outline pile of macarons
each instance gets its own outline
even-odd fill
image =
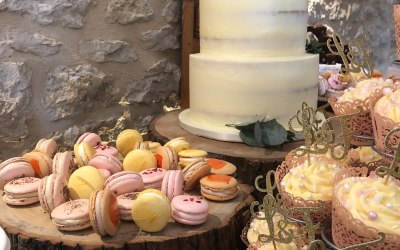
[[[121,220],[132,221],[143,230],[149,232],[160,232],[173,218],[175,222],[188,225],[197,225],[207,222],[208,204],[206,199],[214,201],[225,201],[233,199],[239,194],[238,183],[234,176],[237,168],[232,164],[218,159],[208,158],[208,152],[198,149],[192,148],[185,138],[175,138],[163,145],[157,142],[145,141],[138,131],[131,129],[126,129],[117,136],[114,147],[103,141],[99,135],[89,132],[85,133],[78,138],[72,151],[59,152],[55,139],[41,139],[33,150],[24,154],[20,157],[15,157],[0,163],[0,190],[4,190],[3,200],[11,206],[20,206],[33,204],[39,202],[44,211],[48,213],[51,219],[60,231],[74,231],[92,227],[95,232],[102,236],[117,234]],[[199,187],[202,195],[194,195],[189,192]]]

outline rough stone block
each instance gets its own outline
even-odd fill
[[[108,5],[106,9],[106,21],[110,23],[128,24],[136,22],[145,22],[151,20],[153,17],[153,9],[147,0],[111,0]]]
[[[91,0],[10,0],[2,1],[0,0],[0,10],[4,10],[20,12],[24,14],[28,14],[32,19],[44,25],[53,24],[57,24],[59,23],[64,26],[72,28],[81,28],[83,25],[83,21],[88,9]]]
[[[147,70],[143,78],[133,83],[131,88],[128,91],[125,97],[128,102],[132,104],[135,103],[148,103],[148,104],[165,101],[172,94],[178,92],[179,87],[180,71],[179,67],[175,64],[164,59],[156,63]]]
[[[31,82],[32,72],[23,62],[0,62],[0,124],[1,122],[0,131],[0,137],[5,138],[10,138],[15,140],[26,135],[27,134],[26,121],[29,117],[29,105],[32,95]]]
[[[178,23],[180,20],[181,15],[180,13],[181,9],[181,5],[177,1],[171,0],[169,0],[165,6],[165,7],[162,12],[162,15],[167,23]]]
[[[94,109],[97,103],[101,103],[107,91],[107,79],[105,74],[94,67],[90,65],[79,65],[74,68],[69,68],[65,66],[58,66],[53,72],[48,75],[44,93],[42,99],[42,103],[46,110],[49,120],[53,121],[84,113]]]
[[[137,60],[137,56],[133,49],[127,42],[116,40],[109,41],[97,40],[90,40],[88,41],[80,41],[79,46],[79,53],[85,58],[91,61],[98,62],[113,62],[111,61],[125,63],[135,61]]]
[[[180,41],[179,37],[180,33],[179,29],[177,29],[170,25],[166,25],[157,30],[153,30],[147,31],[142,34],[142,39],[146,48],[155,51],[163,51],[169,49],[176,49],[180,48]]]

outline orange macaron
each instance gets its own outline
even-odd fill
[[[214,158],[207,158],[207,160],[206,160],[208,164],[211,168],[211,174],[218,174],[229,175],[235,177],[236,173],[237,167],[231,163],[226,161]]]
[[[89,215],[91,224],[95,232],[101,236],[111,235],[112,236],[116,235],[119,228],[120,220],[119,210],[118,205],[117,198],[115,193],[108,189],[94,191],[90,196],[89,203]]]
[[[211,167],[210,166],[207,162],[203,160],[199,160],[199,161],[194,162],[189,165],[182,170],[184,177],[184,190],[188,191],[194,189],[199,183],[200,179],[209,174],[210,174]]]
[[[217,201],[224,201],[234,199],[239,193],[238,184],[237,180],[233,177],[225,175],[209,175],[204,177],[200,180],[201,188],[201,194],[206,198],[210,200]]]

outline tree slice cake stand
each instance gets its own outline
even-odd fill
[[[187,250],[194,249],[225,249],[230,250],[244,248],[240,239],[241,230],[249,219],[249,206],[254,200],[251,195],[252,187],[241,183],[239,195],[234,200],[223,202],[215,202],[209,201],[209,214],[207,220],[204,224],[196,226],[188,226],[176,223],[171,220],[166,227],[160,233],[147,233],[141,230],[132,222],[122,222],[116,237],[100,237],[91,228],[74,232],[60,232],[38,203],[28,206],[21,207],[9,206],[0,198],[0,226],[5,230],[11,241],[12,249],[127,249],[183,249]],[[199,194],[197,189],[193,194]]]
[[[182,110],[176,110],[161,115],[152,120],[149,126],[149,136],[150,140],[159,142],[163,144],[172,139],[178,137],[185,137],[192,147],[198,148],[207,151],[211,157],[225,160],[232,163],[237,166],[237,178],[249,185],[253,186],[255,178],[259,175],[264,175],[270,170],[275,170],[280,163],[284,160],[288,152],[304,144],[304,140],[290,143],[286,143],[280,146],[265,148],[258,148],[249,146],[243,143],[219,141],[194,135],[186,131],[179,126],[179,114]]]

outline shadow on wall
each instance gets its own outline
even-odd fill
[[[372,51],[375,67],[386,73],[388,67],[392,66],[392,62],[396,57],[396,51],[393,20],[393,0],[309,0],[309,5],[308,9],[309,15],[309,24],[313,24],[317,23],[326,24],[330,26],[341,35],[346,43],[364,33],[368,34],[367,48]]]

